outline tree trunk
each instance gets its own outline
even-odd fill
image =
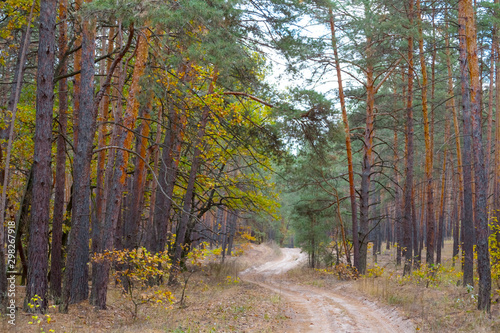
[[[448,148],[446,144],[445,146],[443,156],[442,176],[441,185],[441,191],[440,206],[439,217],[438,232],[436,246],[436,263],[441,265],[441,258],[442,246],[444,243],[443,237],[445,212],[446,198],[446,184],[447,152]],[[444,141],[445,143],[449,140],[450,125],[449,118],[447,118],[445,125],[445,132]]]
[[[156,231],[154,223],[154,208],[156,205],[157,191],[158,183],[157,179],[153,179],[151,187],[151,195],[149,204],[149,215],[143,232],[144,244],[148,251],[154,251],[155,244]],[[163,112],[163,108],[158,111],[158,115],[157,122],[158,120],[157,130],[155,138],[155,144],[153,147],[153,168],[152,172],[154,175],[158,175],[159,159],[159,148],[161,140],[161,133],[162,133],[160,124],[162,124]]]
[[[168,226],[173,200],[173,196],[177,175],[179,160],[181,145],[181,141],[180,137],[185,125],[182,124],[181,117],[173,107],[169,107],[169,115],[170,127],[165,136],[164,145],[160,164],[159,179],[158,187],[156,193],[156,201],[154,209],[154,218],[153,222],[156,232],[156,240],[154,248],[155,253],[164,251],[167,239]]]
[[[210,108],[206,105],[203,109],[201,120],[198,127],[198,132],[195,140],[193,144],[194,148],[192,159],[191,167],[185,193],[183,207],[177,231],[174,253],[172,260],[172,265],[169,278],[169,284],[172,284],[176,282],[176,277],[180,269],[180,262],[187,229],[191,214],[191,209],[195,182],[197,173],[201,163],[201,150],[199,147],[202,143],[206,128],[209,118]],[[215,68],[212,81],[208,89],[208,95],[213,94],[215,85],[217,78],[217,71]]]
[[[344,126],[347,158],[350,196],[352,224],[354,265],[359,271],[359,250],[358,229],[357,212],[356,197],[353,166],[350,131],[344,96],[340,64],[336,43],[334,19],[331,7],[329,10],[330,18],[330,23],[332,42],[332,46],[334,54],[339,93],[339,98],[341,105],[342,117]],[[348,262],[350,265],[350,255]]]
[[[32,219],[30,231],[28,275],[24,307],[26,311],[44,312],[47,307],[47,303],[48,237],[48,231],[50,215],[51,169],[51,153],[52,123],[54,99],[54,82],[53,84],[56,41],[55,37],[56,27],[56,0],[41,0],[40,5],[40,17],[37,82],[36,105],[36,123],[34,143],[35,142],[33,172],[33,190]],[[41,298],[40,307],[31,309],[28,304],[36,294]]]
[[[106,250],[113,250],[114,238],[122,204],[122,198],[126,183],[126,170],[128,162],[129,154],[133,139],[133,130],[138,114],[138,103],[137,99],[141,89],[139,81],[143,74],[145,69],[148,56],[148,47],[149,31],[145,29],[145,35],[138,35],[137,50],[136,59],[125,112],[123,119],[123,126],[118,129],[118,139],[116,153],[115,166],[112,175],[112,187],[108,189],[108,196],[106,204],[105,222],[103,226],[101,242],[99,252]],[[107,291],[107,286],[109,279],[109,275],[110,263],[105,261],[96,265],[98,271],[96,277],[96,283],[94,287],[96,288],[95,305],[101,309],[106,309]]]
[[[462,161],[462,157],[460,137],[460,132],[453,88],[453,76],[451,64],[449,37],[447,32],[445,38],[446,54],[446,58],[448,77],[448,95],[447,108],[452,111],[454,129],[457,160],[457,165],[458,183],[455,189],[458,189],[459,199],[459,204],[457,205],[455,200],[455,205],[456,209],[460,208],[456,213],[455,220],[453,256],[454,258],[458,253],[460,240],[459,233],[459,223],[464,220],[464,185]],[[448,23],[446,23],[445,31],[448,32]],[[448,15],[446,11],[446,16],[448,19]]]
[[[452,254],[453,258],[453,266],[455,265],[455,261],[459,253],[459,246],[460,240],[459,233],[460,233],[459,229],[459,224],[460,220],[459,215],[458,204],[457,200],[454,200],[453,203],[452,219],[453,235],[453,250]],[[452,177],[455,179],[453,188],[455,191],[460,187],[457,183],[456,177]]]
[[[397,128],[398,122],[396,118],[394,120],[394,139],[393,143],[394,147],[394,163],[394,194],[395,198],[394,203],[394,230],[396,242],[396,265],[399,266],[401,265],[401,258],[402,250],[401,252],[402,242],[402,214],[401,210],[402,206],[400,186],[400,180],[399,176],[400,174],[398,164],[399,164],[398,147],[398,132]],[[405,102],[405,91],[403,88],[403,102]],[[404,85],[405,74],[404,76],[404,72],[402,76],[403,82]],[[395,95],[397,95],[396,88],[395,90]]]
[[[228,244],[227,249],[227,255],[232,255],[233,244],[234,238],[236,232],[236,228],[238,216],[239,211],[238,213],[237,209],[236,211],[232,211],[230,214],[229,227]]]
[[[73,146],[76,150],[78,140],[80,104],[81,77],[81,73],[74,76],[73,93],[73,120],[72,118],[73,126]],[[83,47],[82,34],[78,33],[76,36],[75,44],[77,47],[81,45],[81,49],[77,49],[74,55],[74,63],[73,68],[75,72],[81,72],[82,66],[82,51]],[[80,11],[83,1],[81,0],[75,0],[75,11]],[[82,27],[84,23],[77,21],[76,24],[80,24]]]
[[[471,117],[474,165],[475,195],[475,217],[478,266],[479,280],[478,309],[490,312],[491,298],[491,270],[489,257],[488,240],[489,233],[487,207],[487,193],[488,183],[484,155],[484,150],[482,140],[481,115],[480,95],[481,91],[476,39],[476,28],[474,20],[474,9],[472,4],[472,0],[460,0],[464,2],[464,9],[466,28],[466,37],[467,53],[471,84]]]
[[[492,140],[493,116],[493,106],[494,84],[495,66],[496,48],[497,39],[495,36],[496,32],[494,28],[492,34],[491,57],[490,69],[489,80],[490,78],[489,87],[488,105],[487,124],[487,139],[485,159],[485,165],[487,177],[490,173]],[[488,194],[490,187],[488,183]],[[489,203],[487,207],[491,207]]]
[[[98,194],[103,194],[99,201],[97,210],[101,210],[101,218],[94,225],[92,236],[92,250],[94,255],[102,251],[104,247],[103,242],[103,233],[105,222],[108,194],[113,185],[113,168],[115,163],[116,153],[116,148],[109,148],[105,171],[104,188],[102,193],[98,192]],[[118,80],[115,90],[118,92],[113,97],[115,101],[113,107],[113,118],[114,122],[112,130],[112,136],[110,142],[111,147],[117,147],[120,134],[120,126],[122,123],[123,113],[122,94],[126,76],[129,58],[124,64],[120,61],[119,69],[117,76]],[[96,287],[101,276],[101,267],[98,262],[92,262],[92,288],[89,303],[93,305],[97,305],[97,296]],[[122,42],[121,22],[118,28],[118,38],[117,43],[119,46]],[[115,237],[114,234],[109,237]],[[129,33],[133,34],[133,30]]]
[[[415,195],[416,191],[415,187],[415,178],[412,187],[411,206],[412,216],[412,223],[411,221],[412,227],[412,235],[413,257],[413,266],[418,269],[419,266],[421,261],[420,255],[420,251],[418,239],[418,229],[416,213],[416,205],[415,200],[416,202]]]
[[[104,216],[104,212],[106,205],[105,187],[104,184],[105,171],[106,151],[102,150],[97,154],[96,187],[96,219],[92,224],[92,244],[91,253],[96,253],[98,248],[98,244],[101,232],[101,227]],[[109,115],[111,85],[110,85],[104,89],[104,96],[100,105],[99,122],[104,122],[108,121]],[[98,137],[98,149],[103,148],[106,144],[105,139],[108,134],[108,125],[103,123],[99,126]],[[109,29],[107,49],[108,54],[113,51],[113,39],[115,32],[115,28],[113,27]],[[109,58],[106,63],[106,74],[110,73],[112,62]],[[121,30],[118,34],[117,46],[122,44]],[[113,156],[111,150],[109,153],[109,159]]]
[[[52,244],[50,276],[50,287],[52,295],[57,302],[61,300],[62,292],[61,286],[62,280],[62,263],[63,259],[62,252],[62,237],[63,233],[62,228],[64,216],[65,183],[66,165],[66,139],[67,125],[68,95],[67,91],[68,87],[66,77],[59,81],[58,93],[59,91],[59,135],[57,139],[56,170],[55,191],[52,232]],[[67,0],[62,0],[59,5],[59,60],[62,64],[60,74],[63,75],[67,74],[67,67],[64,59],[67,48],[67,41],[66,32],[67,26],[66,22]]]
[[[492,210],[493,214],[496,218],[497,224],[500,225],[500,47],[498,23],[495,23],[494,28],[495,32],[494,35],[496,49],[495,52],[496,56],[495,81],[495,99],[496,105],[495,128],[496,126],[495,135],[495,153],[493,183],[493,205]],[[494,2],[497,7],[500,5],[500,0],[495,0]],[[500,243],[500,232],[497,236],[497,242]],[[498,8],[494,13],[498,17],[499,13]]]
[[[404,211],[402,255],[405,259],[403,275],[409,274],[412,266],[412,221],[411,208],[413,189],[413,161],[414,157],[413,144],[413,90],[413,38],[410,33],[408,40],[408,75],[406,115],[406,131],[405,150],[406,154],[405,163],[405,175],[406,177],[404,187]],[[410,0],[409,11],[408,15],[411,23],[412,25],[414,12],[413,7],[413,0]],[[417,10],[419,10],[419,2],[417,1]]]
[[[424,51],[424,45],[422,27],[422,15],[420,5],[420,0],[417,0],[416,4],[419,17],[418,21],[419,39],[420,61],[422,77],[422,104],[424,125],[425,147],[426,154],[425,163],[425,167],[427,191],[427,213],[426,220],[427,224],[426,261],[429,266],[434,263],[435,242],[434,217],[433,179],[432,174],[433,170],[431,133],[430,132],[430,123],[428,113],[428,103],[427,99],[428,83],[427,72]]]
[[[150,116],[152,94],[149,94],[147,105],[144,107],[142,117],[140,128],[138,130],[140,134],[136,142],[136,151],[139,155],[135,157],[135,168],[132,182],[132,189],[129,194],[131,197],[129,208],[129,213],[125,216],[124,223],[124,245],[125,249],[133,249],[139,246],[138,242],[139,228],[141,219],[144,200],[144,191],[146,180],[146,164],[149,159],[149,152],[147,149],[150,126],[149,122]]]
[[[93,22],[86,21],[83,25],[81,68],[81,75],[79,101],[79,120],[77,130],[79,138],[76,142],[74,159],[73,210],[66,265],[66,273],[64,282],[62,312],[68,312],[68,304],[82,301],[88,298],[89,231],[90,219],[90,187],[92,148],[96,126],[96,116],[94,105],[94,65],[95,43],[95,28]]]
[[[473,218],[472,173],[472,143],[471,132],[472,134],[470,95],[470,83],[466,45],[465,30],[464,1],[459,1],[459,15],[458,19],[459,45],[459,53],[461,80],[462,102],[463,123],[464,123],[463,143],[464,145],[462,162],[463,170],[464,199],[463,212],[463,232],[464,238],[463,245],[464,265],[463,263],[464,276],[463,285],[474,285],[473,278],[473,257],[474,259],[473,249],[475,234]]]

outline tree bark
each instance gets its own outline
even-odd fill
[[[61,300],[62,292],[61,286],[62,280],[62,263],[63,259],[62,252],[62,238],[63,232],[62,228],[64,216],[65,178],[66,170],[65,166],[66,162],[66,143],[65,139],[67,130],[68,92],[67,78],[64,78],[59,81],[58,93],[59,91],[59,135],[57,139],[56,168],[55,191],[52,233],[52,244],[50,276],[50,287],[52,295],[57,302]],[[64,57],[67,51],[67,38],[66,34],[67,24],[66,25],[67,0],[62,0],[59,5],[59,60],[62,64],[60,74],[63,75],[67,74],[67,68]]]
[[[458,254],[460,239],[459,234],[460,232],[459,223],[464,220],[464,185],[462,161],[462,156],[459,125],[453,88],[453,74],[452,72],[449,39],[448,30],[448,23],[446,23],[445,31],[446,31],[445,39],[446,53],[446,58],[448,77],[448,96],[447,107],[452,113],[455,138],[455,142],[457,158],[457,162],[458,186],[454,187],[458,190],[459,197],[458,204],[456,208],[458,210],[455,219],[453,258]],[[446,17],[448,17],[448,13],[446,11]],[[455,248],[457,252],[455,254]]]
[[[138,247],[138,242],[139,228],[141,219],[144,200],[144,191],[146,180],[146,163],[149,159],[149,152],[147,149],[149,133],[150,133],[150,124],[149,124],[152,94],[149,94],[147,105],[143,109],[143,113],[140,127],[138,130],[140,134],[136,142],[136,151],[139,155],[135,157],[135,168],[132,183],[132,189],[129,195],[131,196],[129,213],[125,216],[124,233],[124,245],[125,249],[133,249]]]
[[[77,33],[75,43],[76,47],[81,46],[74,54],[74,71],[79,73],[74,76],[73,93],[73,120],[72,118],[73,126],[73,146],[76,150],[78,140],[78,136],[80,112],[80,103],[81,95],[80,97],[81,83],[82,55],[83,43],[82,39],[83,31],[82,27],[82,34]],[[83,1],[83,0],[75,0],[75,11],[80,11]],[[83,27],[85,23],[78,21],[76,23]]]
[[[109,190],[106,205],[105,221],[103,226],[102,237],[98,251],[112,250],[119,216],[121,207],[123,192],[126,185],[126,171],[129,155],[128,151],[131,147],[133,139],[133,134],[132,130],[138,115],[138,102],[137,98],[140,93],[141,89],[139,81],[143,74],[145,69],[148,56],[148,47],[149,31],[145,28],[145,35],[139,35],[137,45],[137,54],[129,94],[127,98],[127,105],[123,119],[123,127],[118,128],[119,135],[117,145],[126,149],[117,149],[116,154],[115,165],[113,174],[109,176],[113,179],[112,186]],[[99,309],[106,309],[107,291],[107,286],[109,279],[109,275],[110,263],[106,261],[95,265],[98,270],[95,286],[96,289],[95,304]]]
[[[340,64],[336,42],[334,20],[332,9],[329,9],[330,19],[330,23],[332,42],[332,46],[334,54],[339,93],[339,99],[341,104],[342,118],[344,126],[348,167],[349,186],[350,196],[352,224],[354,265],[359,271],[359,250],[358,229],[357,212],[356,197],[353,166],[350,131],[344,96]],[[350,257],[348,262],[350,265]]]
[[[108,193],[113,185],[113,171],[116,155],[116,148],[109,148],[105,171],[104,187],[102,193],[96,192],[101,195],[98,205],[97,210],[101,210],[101,217],[94,226],[92,237],[92,250],[93,256],[103,250],[102,230],[103,230],[105,221]],[[117,75],[117,81],[115,89],[117,94],[113,96],[114,101],[113,110],[113,119],[114,121],[110,143],[112,147],[117,147],[120,133],[120,126],[122,123],[123,112],[122,95],[126,77],[129,58],[124,64],[119,58],[119,67]],[[92,288],[89,303],[93,305],[97,305],[97,297],[96,286],[100,277],[100,264],[92,262]],[[118,28],[117,44],[121,45],[123,38],[122,39],[121,21]],[[134,31],[130,30],[129,41],[132,37]],[[111,71],[108,75],[112,74]]]
[[[153,225],[156,231],[156,238],[154,252],[161,252],[165,250],[166,243],[169,226],[170,213],[173,203],[173,195],[176,182],[181,148],[181,138],[186,125],[185,116],[182,110],[176,110],[173,106],[169,106],[169,129],[166,134],[161,158],[159,174],[159,181],[156,193],[156,202],[154,208],[154,212]],[[182,63],[178,72],[184,74],[180,77],[187,80],[189,76],[190,63]]]
[[[230,212],[229,229],[228,242],[227,251],[227,255],[232,255],[232,253],[234,238],[236,231],[236,227],[239,211],[238,210]]]
[[[402,212],[401,210],[402,206],[400,186],[400,174],[398,164],[399,166],[398,145],[398,132],[397,128],[398,122],[396,118],[394,120],[394,139],[393,143],[394,147],[394,180],[395,178],[394,187],[395,198],[394,203],[394,217],[395,237],[397,245],[396,252],[396,265],[400,267],[401,263],[402,252],[401,250],[403,242],[402,240],[403,236],[402,227]],[[405,99],[407,90],[403,89],[403,103],[407,102]],[[404,85],[405,76],[403,72],[402,78],[402,82]],[[412,61],[411,57],[408,61]],[[407,130],[407,124],[406,127],[406,132]],[[395,92],[396,95],[396,89]]]
[[[445,146],[443,154],[442,176],[441,185],[441,191],[440,206],[439,217],[438,232],[436,246],[436,263],[441,265],[441,255],[443,242],[444,232],[443,234],[444,228],[445,209],[446,201],[446,184],[447,156],[447,152],[448,148],[446,144],[449,138],[450,126],[449,118],[446,118],[445,129],[445,134],[444,138]]]
[[[475,234],[473,218],[472,171],[472,140],[471,135],[472,131],[471,116],[470,93],[470,83],[466,45],[465,26],[464,1],[460,0],[459,5],[458,29],[459,35],[459,53],[461,80],[462,102],[462,110],[464,127],[463,140],[464,147],[462,160],[463,172],[464,197],[463,214],[463,233],[464,237],[463,246],[463,251],[464,259],[463,270],[464,276],[463,285],[474,285],[473,278],[473,257],[474,259],[473,249]]]
[[[410,34],[408,38],[408,77],[407,94],[406,117],[406,130],[405,151],[406,155],[405,162],[405,175],[406,177],[404,187],[404,211],[402,255],[405,259],[403,275],[409,274],[412,266],[412,217],[411,213],[413,188],[413,166],[414,162],[413,141],[413,87],[413,36]],[[409,11],[408,15],[411,24],[413,23],[414,7],[413,0],[410,0]],[[419,10],[419,2],[417,1],[417,10]]]
[[[42,0],[40,3],[38,63],[37,77],[35,142],[33,171],[33,190],[32,219],[30,231],[28,276],[24,306],[25,311],[44,312],[48,306],[47,302],[48,238],[48,231],[50,215],[51,169],[51,154],[52,124],[54,97],[54,85],[53,80],[54,72],[56,37],[55,39],[56,25],[56,0]],[[39,303],[40,307],[31,309],[28,304],[36,294],[42,299]]]
[[[154,209],[156,206],[156,202],[158,186],[158,181],[152,181],[151,190],[150,204],[149,209],[149,214],[144,231],[143,237],[145,246],[148,251],[154,251],[155,245],[156,229],[154,223]],[[158,174],[159,162],[159,148],[162,134],[161,127],[163,115],[163,107],[158,112],[157,126],[157,130],[155,140],[155,144],[153,147],[153,168],[152,172],[156,175]]]
[[[453,205],[452,217],[453,237],[453,250],[452,254],[453,258],[453,266],[455,265],[455,261],[459,253],[459,247],[460,239],[459,235],[460,231],[459,224],[460,220],[459,215],[459,211],[458,206],[460,201],[453,200]],[[458,184],[457,177],[453,177],[454,181],[454,185],[453,188],[456,192],[458,188],[459,190],[460,185]]]
[[[496,104],[495,117],[495,154],[494,158],[493,193],[493,204],[492,208],[493,214],[496,218],[497,224],[500,224],[500,50],[499,31],[498,24],[495,22],[494,28],[495,32],[494,36],[496,49],[495,52],[496,57],[495,66],[495,100]],[[495,0],[494,2],[497,7],[500,5],[500,0]],[[500,243],[500,234],[497,234],[497,242]],[[498,9],[494,11],[497,17],[499,14]]]
[[[419,39],[420,61],[422,77],[422,104],[424,125],[425,147],[426,154],[425,161],[425,167],[427,191],[427,209],[426,220],[427,224],[426,261],[429,266],[434,263],[435,242],[434,217],[433,179],[432,171],[433,173],[433,157],[429,118],[428,113],[428,103],[427,99],[428,83],[427,72],[424,51],[424,45],[422,27],[422,15],[420,5],[420,0],[417,0],[416,4],[419,17],[418,21]]]
[[[195,182],[197,173],[201,163],[201,150],[199,147],[202,143],[205,134],[206,128],[209,119],[210,107],[204,106],[202,115],[198,129],[197,135],[193,145],[195,147],[193,153],[191,167],[185,193],[183,207],[177,231],[177,236],[175,242],[174,254],[172,260],[172,265],[169,278],[169,284],[173,284],[176,283],[176,278],[179,271],[182,252],[185,241],[185,237],[188,225],[191,215],[192,202]],[[208,95],[213,94],[218,75],[215,68],[212,81],[208,89]]]
[[[96,126],[96,114],[94,106],[94,65],[95,43],[95,27],[93,22],[87,20],[83,25],[81,68],[82,68],[80,86],[79,120],[77,130],[79,138],[76,142],[76,148],[74,160],[73,189],[73,210],[66,265],[66,273],[64,281],[63,302],[60,308],[62,312],[68,312],[68,304],[82,301],[88,298],[89,231],[90,219],[90,187],[92,148]]]
[[[471,92],[470,96],[471,104],[471,120],[474,164],[475,196],[475,212],[476,238],[478,262],[479,283],[478,304],[478,309],[490,312],[491,298],[491,270],[489,257],[488,240],[489,233],[487,207],[487,194],[488,184],[487,175],[484,157],[484,150],[482,140],[481,115],[481,108],[480,101],[481,91],[479,67],[478,62],[476,36],[476,28],[474,20],[474,11],[472,0],[461,0],[464,4],[465,23],[468,64],[471,82]]]
[[[177,177],[177,173],[179,160],[178,157],[180,152],[181,144],[179,136],[183,129],[180,121],[179,116],[173,106],[169,107],[169,115],[170,127],[166,134],[160,164],[159,177],[159,183],[156,192],[156,200],[154,208],[154,212],[153,225],[156,231],[156,240],[153,248],[155,252],[160,252],[164,251],[166,245],[170,213],[173,202],[173,194]]]
[[[104,216],[105,205],[106,201],[104,183],[105,171],[106,151],[104,149],[98,153],[97,160],[96,189],[96,221],[93,221],[92,226],[92,249],[91,253],[95,253],[97,249],[100,235],[101,226]],[[98,122],[105,122],[109,119],[110,94],[111,84],[105,90],[100,109]],[[108,126],[105,124],[101,124],[98,133],[98,148],[101,148],[105,146],[105,138],[108,133]],[[109,29],[107,49],[108,54],[113,51],[113,37],[116,29],[113,27]],[[112,62],[109,58],[106,63],[106,73],[110,73],[111,66]],[[122,45],[121,30],[118,36],[118,41],[117,45]]]

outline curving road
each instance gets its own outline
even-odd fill
[[[284,296],[291,305],[295,313],[292,317],[289,332],[378,332],[382,333],[391,332],[398,333],[415,331],[410,322],[404,320],[398,316],[396,312],[381,308],[374,303],[353,297],[348,297],[332,290],[326,290],[307,286],[303,286],[287,282],[280,279],[280,274],[307,262],[307,256],[298,249],[291,249],[283,248],[281,258],[248,269],[242,272],[240,276],[245,280],[271,290]]]

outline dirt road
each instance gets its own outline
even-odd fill
[[[341,292],[337,290],[327,290],[313,287],[294,284],[286,281],[280,275],[293,268],[303,264],[307,261],[307,256],[298,249],[281,249],[282,254],[279,259],[263,263],[263,264],[251,267],[240,274],[241,278],[247,281],[271,290],[282,295],[292,306],[294,313],[291,317],[290,329],[286,332],[385,332],[391,332],[398,333],[415,331],[411,323],[400,318],[396,311],[380,307],[373,303],[358,297],[346,295],[345,291]]]

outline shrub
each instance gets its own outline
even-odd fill
[[[158,304],[173,304],[174,298],[171,292],[150,282],[160,279],[171,266],[166,252],[153,254],[149,252],[144,248],[131,250],[120,250],[108,251],[93,257],[93,261],[108,261],[113,263],[122,269],[114,271],[113,275],[118,282],[121,283],[124,297],[128,298],[133,305],[132,315],[136,319],[139,306],[149,303]]]

